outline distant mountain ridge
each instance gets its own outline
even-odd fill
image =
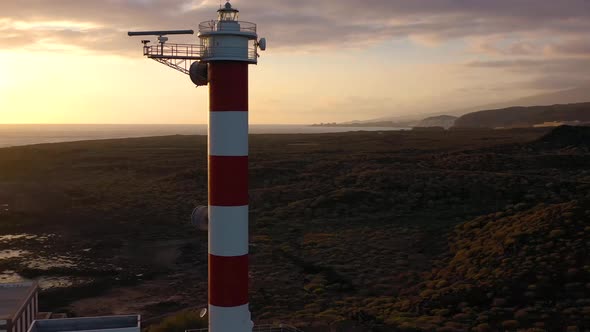
[[[583,103],[543,106],[521,107],[512,107],[500,109],[487,110],[470,113],[462,116],[455,121],[454,128],[501,128],[530,127],[550,122],[572,122],[576,121],[585,122],[590,122],[590,102]]]
[[[417,122],[422,119],[444,115],[455,116],[461,116],[466,114],[483,110],[498,109],[519,106],[532,106],[543,105],[566,104],[590,102],[590,84],[581,87],[539,94],[507,101],[476,106],[459,109],[442,110],[438,112],[432,112],[401,116],[387,116],[369,120],[344,122],[341,124],[353,124],[377,122],[389,121],[396,122]]]
[[[429,117],[422,120],[417,123],[414,127],[443,127],[443,128],[447,129],[453,126],[455,122],[458,118],[455,116],[445,115],[441,115],[439,116]]]
[[[456,115],[463,115],[483,110],[499,109],[519,106],[523,107],[543,105],[569,104],[590,102],[590,85],[580,87],[535,95],[502,102],[494,103],[447,112],[447,114]]]

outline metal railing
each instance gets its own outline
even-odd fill
[[[251,331],[256,332],[304,332],[294,327],[283,324],[278,324],[280,325],[264,325],[254,326],[253,330]],[[203,329],[197,329],[185,330],[185,332],[208,332],[208,331],[207,327]]]
[[[144,46],[144,55],[150,58],[190,59],[199,60],[203,52],[203,48],[202,45],[192,44],[158,44],[156,45],[148,45]]]
[[[226,57],[230,58],[232,57],[239,58],[243,58],[245,54],[248,60],[252,61],[256,61],[258,56],[257,49],[256,47],[248,47],[246,54],[244,48],[240,47],[211,47],[203,48],[201,56],[205,61],[208,58],[222,57],[226,58]]]
[[[238,31],[243,32],[256,33],[257,28],[255,23],[243,21],[235,21],[239,26],[239,30],[235,28],[235,24],[228,24],[223,21],[212,20],[210,21],[204,21],[199,24],[199,32],[203,32],[226,31]]]
[[[204,58],[225,57],[229,57],[242,58],[247,55],[247,60],[256,61],[258,56],[257,49],[256,47],[249,47],[244,54],[244,48],[238,47],[205,47],[201,45],[193,44],[159,44],[157,45],[148,45],[144,46],[144,55],[153,59],[163,58],[170,59],[199,60]]]

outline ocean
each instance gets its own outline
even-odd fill
[[[93,125],[81,125],[77,124],[59,125],[34,125],[28,124],[6,125],[0,124],[0,148],[13,146],[91,140],[138,137],[164,136],[171,135],[207,135],[207,125]],[[315,127],[304,125],[255,125],[250,125],[250,134],[297,134],[328,133],[358,131],[381,131],[401,130],[405,128],[381,127]]]

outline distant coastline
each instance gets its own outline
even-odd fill
[[[484,128],[493,129],[516,128],[545,127],[554,127],[562,125],[587,126],[590,122],[590,102],[544,105],[523,107],[519,106],[497,109],[491,109],[472,112],[464,114],[458,117],[451,115],[437,115],[411,121],[371,120],[363,122],[356,121],[341,123],[336,122],[313,124],[312,127],[331,128],[347,128],[354,127],[371,128],[378,127],[411,128],[432,128],[439,127],[447,129]]]
[[[385,128],[393,128],[396,130],[408,130],[415,125],[416,121],[406,122],[380,121],[376,122],[362,122],[342,123],[338,123],[334,122],[330,123],[322,123],[312,124],[311,127],[317,127],[340,128],[372,128],[376,127]]]
[[[29,145],[94,140],[147,137],[181,135],[207,135],[207,124],[174,125],[124,125],[102,124],[98,125],[90,124],[69,124],[65,125],[51,124],[42,125],[38,124],[0,124],[0,148]],[[333,133],[366,130],[364,131],[402,130],[406,128],[385,127],[343,126],[327,127],[307,125],[268,125],[252,124],[250,128],[250,134],[304,134]]]

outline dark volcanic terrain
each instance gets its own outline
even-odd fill
[[[561,127],[550,133],[549,129],[355,132],[339,134],[297,135],[252,135],[250,153],[251,237],[251,308],[255,322],[288,322],[311,331],[493,331],[527,329],[531,331],[590,330],[590,265],[588,250],[590,235],[590,173],[589,128]],[[206,136],[172,136],[164,137],[65,143],[0,149],[0,272],[7,278],[41,278],[47,288],[40,297],[42,310],[66,311],[74,315],[141,313],[148,321],[187,308],[200,308],[207,303],[207,235],[188,225],[191,211],[195,205],[207,205]]]
[[[523,107],[512,107],[501,109],[479,111],[466,114],[458,118],[454,123],[454,128],[515,128],[532,127],[536,125],[541,125],[547,122],[557,122],[562,123],[573,122],[586,123],[590,122],[590,102],[580,103],[558,105],[537,106]]]

